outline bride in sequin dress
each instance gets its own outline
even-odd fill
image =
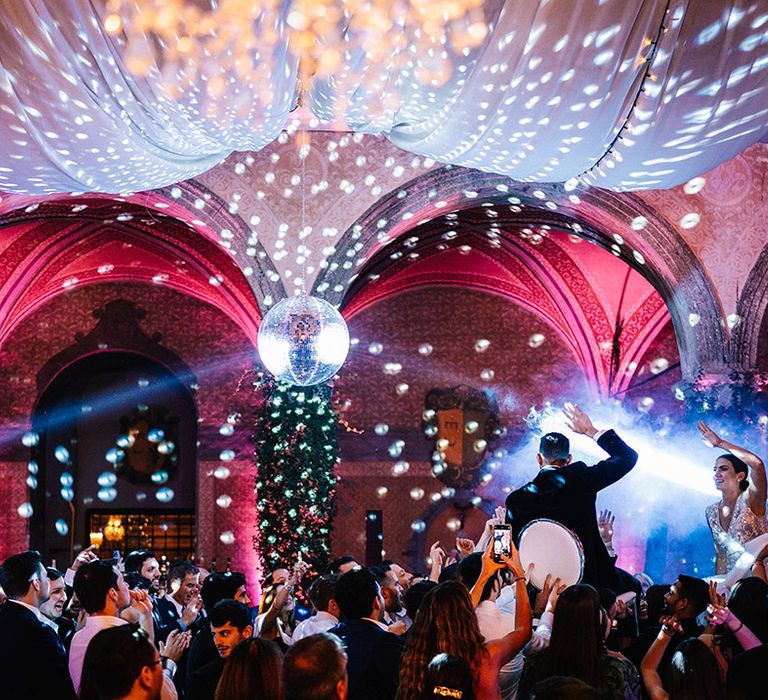
[[[721,500],[707,507],[706,514],[717,554],[716,563],[716,574],[725,574],[730,571],[744,550],[743,544],[768,532],[768,520],[766,516],[766,471],[762,460],[750,451],[722,439],[701,420],[697,425],[704,441],[713,447],[728,451],[716,458],[714,469],[715,488],[721,492]],[[762,561],[756,561],[755,566],[762,567]]]

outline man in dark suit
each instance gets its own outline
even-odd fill
[[[153,610],[156,640],[164,641],[173,629],[178,629],[182,632],[192,628],[195,623],[202,608],[202,603],[199,597],[199,569],[190,562],[186,561],[173,562],[168,571],[168,581],[170,590],[163,597],[156,600]]]
[[[253,632],[251,621],[251,611],[245,604],[229,599],[225,599],[216,604],[209,612],[210,627],[215,647],[218,653],[215,659],[193,672],[187,690],[187,697],[191,700],[214,700],[216,689],[222,674],[225,662],[237,645],[251,637]]]
[[[64,610],[72,591],[65,587],[64,574],[56,569],[50,567],[46,569],[50,582],[50,592],[49,599],[41,605],[40,612],[47,618],[48,622],[57,633],[64,646],[68,650],[76,630],[76,624],[71,618],[64,616]]]
[[[7,558],[0,568],[0,584],[9,598],[0,609],[0,686],[3,697],[31,700],[54,698],[58,700],[70,700],[74,695],[67,667],[66,652],[54,629],[44,621],[39,608],[50,596],[50,581],[39,552],[27,551]]]
[[[560,433],[548,433],[542,437],[537,458],[540,470],[533,480],[510,494],[506,500],[507,520],[513,526],[513,535],[517,541],[522,529],[534,519],[548,518],[562,523],[579,537],[584,550],[584,575],[582,581],[597,587],[606,587],[617,593],[622,592],[614,565],[600,536],[595,508],[597,492],[624,477],[636,465],[637,453],[625,444],[613,430],[598,432],[587,415],[577,405],[565,404],[564,412],[574,433],[586,435],[596,440],[598,445],[609,454],[608,458],[591,467],[583,462],[573,462],[568,439]]]
[[[328,631],[338,636],[344,645],[348,656],[348,700],[392,700],[395,696],[398,684],[400,664],[404,646],[399,637],[392,633],[379,621],[384,609],[384,600],[374,574],[368,569],[355,569],[341,576],[336,585],[335,599],[346,620]]]

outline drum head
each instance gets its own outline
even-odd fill
[[[582,545],[577,535],[560,523],[549,519],[538,519],[530,522],[521,532],[518,546],[521,562],[526,571],[531,562],[536,564],[531,576],[531,581],[537,588],[542,589],[547,575],[552,574],[553,578],[560,578],[562,584],[569,586],[580,582],[583,574],[584,557]]]

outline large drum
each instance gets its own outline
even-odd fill
[[[531,563],[535,564],[530,583],[542,590],[547,575],[552,573],[553,579],[560,578],[561,584],[569,586],[580,582],[583,575],[584,563],[584,551],[580,540],[576,534],[559,522],[549,519],[538,519],[530,522],[520,533],[518,546],[521,563],[526,571]]]

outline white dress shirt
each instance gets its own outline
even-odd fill
[[[69,657],[69,673],[76,691],[79,695],[82,675],[84,658],[89,644],[93,637],[102,630],[128,624],[125,620],[111,615],[89,615],[84,625],[72,638]],[[178,700],[177,692],[169,676],[163,673],[163,681],[161,691],[161,700]]]
[[[488,600],[481,602],[475,610],[480,631],[486,641],[501,639],[515,629],[515,615],[504,611],[511,604],[506,593],[504,599],[500,595],[496,602]],[[500,692],[502,700],[515,700],[519,683],[522,673],[524,660],[521,652],[501,668],[499,680]],[[512,587],[506,587],[501,591],[506,591]],[[514,602],[514,594],[511,601]]]
[[[294,630],[292,637],[292,644],[308,636],[325,632],[338,624],[339,620],[331,614],[325,611],[319,611],[313,616],[299,623]]]

